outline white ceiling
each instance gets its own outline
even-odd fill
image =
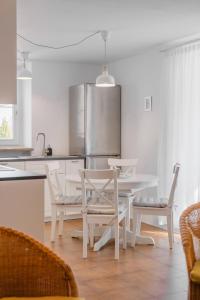
[[[109,61],[115,60],[130,56],[143,49],[165,43],[175,39],[195,34],[200,32],[200,0],[17,0],[17,31],[27,38],[36,42],[56,46],[60,46],[78,41],[84,37],[96,31],[105,29],[111,31],[111,35],[109,39],[108,50]],[[18,50],[31,50],[31,59],[57,60],[100,63],[103,59],[103,44],[100,35],[96,35],[79,46],[60,50],[49,50],[32,46],[18,38]]]

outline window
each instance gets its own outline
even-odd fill
[[[12,145],[17,144],[17,127],[18,129],[17,120],[17,113],[16,109],[14,105],[0,104],[0,145]]]
[[[17,146],[32,147],[32,129],[31,125],[32,119],[32,95],[31,82],[21,80],[17,82],[17,104],[13,105],[14,104],[0,104],[0,146]]]
[[[172,49],[166,52],[164,59],[164,64],[162,80],[163,85],[161,89],[162,91],[161,97],[162,113],[160,120],[162,120],[161,126],[160,137],[159,173],[160,189],[159,194],[162,196],[168,194],[168,188],[170,185],[172,168],[175,162],[179,162],[181,166],[177,189],[175,196],[176,204],[176,208],[174,211],[174,218],[175,226],[178,227],[180,214],[188,206],[199,201],[200,197],[200,107],[200,86],[199,82],[200,74],[200,42],[196,42]]]
[[[13,105],[0,105],[0,140],[12,140],[14,137],[14,110]]]

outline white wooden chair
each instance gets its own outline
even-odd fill
[[[120,168],[121,170],[121,175],[126,177],[127,176],[131,176],[136,173],[136,168],[138,163],[138,159],[121,159],[109,158],[108,161],[108,165],[109,165],[111,169],[116,168]]]
[[[83,222],[83,258],[87,258],[87,248],[89,237],[89,228],[90,230],[90,243],[93,247],[93,237],[94,239],[93,231],[95,224],[101,225],[105,225],[109,226],[114,227],[115,235],[115,259],[119,259],[119,225],[122,221],[123,231],[123,248],[126,249],[126,219],[127,209],[125,205],[119,203],[118,194],[118,185],[117,180],[118,174],[118,170],[80,170],[81,179],[82,185],[82,194],[83,204],[82,208]]]
[[[177,184],[178,177],[180,166],[177,162],[174,166],[173,171],[173,177],[172,184],[169,197],[167,198],[163,198],[157,199],[152,201],[151,199],[135,198],[133,201],[133,222],[132,235],[132,239],[131,243],[132,247],[135,247],[136,235],[139,230],[140,232],[141,222],[141,216],[144,215],[149,215],[166,216],[167,218],[167,226],[169,242],[170,249],[174,248],[173,247],[174,236],[173,231],[173,208],[174,196]]]
[[[108,160],[108,164],[112,170],[117,168],[120,169],[120,176],[124,177],[128,176],[132,176],[136,173],[136,169],[138,161],[138,159],[121,159],[109,158]],[[128,191],[121,191],[119,192],[119,196],[122,197],[123,200],[126,201],[127,207],[127,225],[126,223],[127,230],[130,230],[130,226],[131,210],[132,202],[136,192],[139,192],[137,191],[132,190]]]
[[[51,216],[51,242],[55,242],[56,229],[57,217],[59,217],[59,235],[61,236],[63,233],[63,219],[66,207],[67,208],[77,208],[82,206],[82,200],[81,196],[68,196],[64,195],[58,176],[58,171],[59,173],[60,167],[59,162],[55,161],[51,161],[53,162],[49,162],[45,165],[48,183],[51,201],[51,209],[52,207]]]

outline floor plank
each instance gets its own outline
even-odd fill
[[[104,247],[100,252],[88,251],[88,259],[82,259],[82,240],[71,238],[69,233],[74,229],[80,229],[82,225],[80,220],[72,220],[70,221],[65,221],[64,228],[64,236],[61,238],[57,238],[54,244],[49,243],[50,233],[50,224],[45,224],[45,243],[64,259],[72,268],[78,283],[80,295],[87,300],[141,300],[187,300],[187,290],[188,282],[185,261],[179,234],[175,236],[175,244],[173,250],[169,250],[168,243],[167,233],[151,226],[142,224],[142,234],[153,236],[156,242],[156,246],[143,246],[139,245],[134,249],[128,246],[127,250],[120,249],[120,261],[114,261],[114,241],[112,241]]]

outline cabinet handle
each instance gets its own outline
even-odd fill
[[[78,160],[73,160],[70,162],[74,163],[78,163],[80,161]]]
[[[0,165],[4,165],[7,166],[8,164],[9,163],[0,162]]]

